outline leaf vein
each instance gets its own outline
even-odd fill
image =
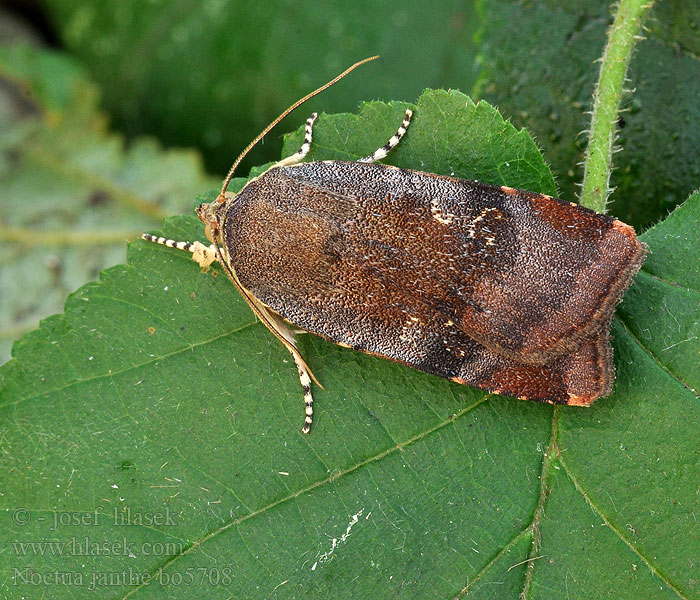
[[[362,467],[380,460],[402,448],[417,442],[431,434],[453,423],[459,418],[464,416],[485,402],[489,396],[484,396],[483,398],[466,407],[455,415],[398,445],[391,447],[352,466],[342,471],[315,482],[293,493],[278,499],[248,514],[237,518],[196,540],[182,553],[168,558],[162,566],[158,567],[152,575],[156,577],[181,558],[194,552],[203,544],[232,528],[248,520],[264,513],[280,505],[295,499],[300,496],[308,493],[319,487],[333,482],[341,477],[351,474]],[[124,600],[136,593],[147,584],[141,584],[132,588],[123,596]]]
[[[657,577],[683,600],[688,600],[675,585],[655,567],[651,560],[647,557],[629,541],[617,527],[616,528],[604,513],[591,499],[589,494],[585,493],[582,486],[560,454],[558,460],[568,477],[574,485],[576,490],[580,493],[585,501],[597,516],[601,518],[607,527],[633,552],[643,561],[653,574]]]

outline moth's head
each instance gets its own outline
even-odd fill
[[[223,206],[223,203],[219,202],[218,200],[210,203],[201,203],[196,209],[196,213],[198,217],[205,225],[205,235],[210,242],[219,242],[220,224],[220,210]]]

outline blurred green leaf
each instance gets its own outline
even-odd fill
[[[496,105],[519,126],[526,126],[535,136],[555,174],[562,198],[573,201],[577,198],[582,177],[581,163],[584,152],[592,95],[600,66],[598,59],[604,47],[606,30],[611,21],[610,2],[573,0],[533,3],[527,0],[482,0],[479,5],[483,26],[479,33],[481,63],[484,68],[478,94]],[[624,150],[615,155],[611,183],[614,189],[609,212],[639,229],[650,226],[696,189],[700,178],[700,102],[700,63],[698,59],[700,4],[675,1],[657,3],[648,20],[647,39],[638,44],[627,75],[632,93],[623,97],[622,125],[617,145]]]
[[[25,46],[0,47],[0,77],[3,93],[0,104],[7,117],[0,129],[0,290],[0,363],[9,358],[11,343],[22,333],[37,326],[39,319],[61,310],[68,293],[97,275],[101,268],[124,261],[124,241],[136,238],[143,229],[159,224],[165,215],[190,209],[193,195],[214,188],[218,182],[204,174],[199,156],[193,151],[164,151],[155,140],[140,138],[125,149],[122,138],[108,131],[105,117],[96,110],[98,91],[71,59]]]
[[[101,598],[301,598],[518,598],[525,589],[531,598],[699,598],[696,473],[699,460],[697,386],[698,320],[697,276],[680,278],[671,263],[698,265],[697,195],[645,236],[654,258],[627,295],[613,329],[617,369],[616,393],[587,409],[547,406],[496,397],[307,336],[300,348],[327,390],[316,390],[317,419],[310,437],[300,434],[303,405],[297,374],[287,352],[262,326],[216,267],[206,274],[184,253],[140,241],[130,244],[128,263],[108,270],[69,297],[64,314],[52,317],[14,346],[14,360],[0,368],[0,415],[3,425],[0,528],[0,593],[28,596],[38,589],[21,578],[55,571],[91,574],[131,573],[132,579],[96,585]],[[485,101],[475,106],[460,93],[427,92],[420,98],[409,134],[390,157],[390,163],[552,193],[553,180],[529,135],[510,126]],[[315,159],[360,157],[387,140],[400,122],[405,104],[365,104],[358,115],[322,115],[316,128]],[[38,555],[32,541],[64,543],[73,540],[130,544],[130,554]],[[166,220],[164,234],[179,239],[203,238],[201,223],[193,217]],[[87,585],[44,585],[42,598],[94,598]],[[124,527],[113,521],[129,509],[132,515],[168,514],[170,522]],[[96,524],[79,523],[75,515],[99,513]],[[297,148],[299,132],[287,140],[287,150]],[[649,297],[661,309],[650,313]]]
[[[413,99],[426,87],[470,89],[476,78],[473,34],[478,25],[473,0],[430,3],[408,0],[399,4],[362,0],[351,3],[333,0],[320,3],[312,0],[254,2],[229,0],[208,0],[202,3],[129,0],[43,2],[64,44],[85,63],[104,91],[105,105],[120,129],[130,136],[142,133],[156,134],[163,143],[199,147],[211,171],[225,173],[240,150],[287,106],[360,59],[380,53],[380,63],[368,65],[308,105],[305,112],[337,112],[356,109],[359,102],[370,98]],[[274,160],[280,153],[280,140],[273,134],[251,154],[247,166]],[[301,123],[306,115],[293,116],[292,123]]]

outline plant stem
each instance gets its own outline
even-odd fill
[[[649,0],[620,0],[614,21],[608,33],[608,39],[602,59],[599,79],[595,92],[588,147],[586,151],[583,185],[580,200],[581,205],[600,212],[605,212],[609,188],[613,146],[616,135],[619,107],[627,70],[635,43],[638,40],[644,18],[654,2]]]

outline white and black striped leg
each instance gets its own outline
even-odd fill
[[[303,144],[296,153],[276,163],[275,167],[286,166],[290,166],[301,162],[309,152],[312,139],[312,133],[313,125],[318,116],[317,113],[312,113],[305,123],[305,135]]]
[[[311,391],[311,379],[308,371],[302,360],[293,353],[292,354],[296,364],[304,394],[305,410],[305,417],[304,424],[302,428],[302,433],[309,434],[313,420],[313,397]]]
[[[218,260],[216,254],[215,245],[206,246],[198,241],[193,242],[177,241],[163,237],[156,236],[145,233],[141,237],[145,240],[181,250],[192,252],[192,257],[203,269],[207,270],[212,263]]]
[[[394,136],[391,137],[388,142],[371,154],[360,159],[359,162],[373,163],[386,157],[391,150],[397,145],[405,134],[409,125],[413,112],[409,109],[407,109],[401,125]]]

